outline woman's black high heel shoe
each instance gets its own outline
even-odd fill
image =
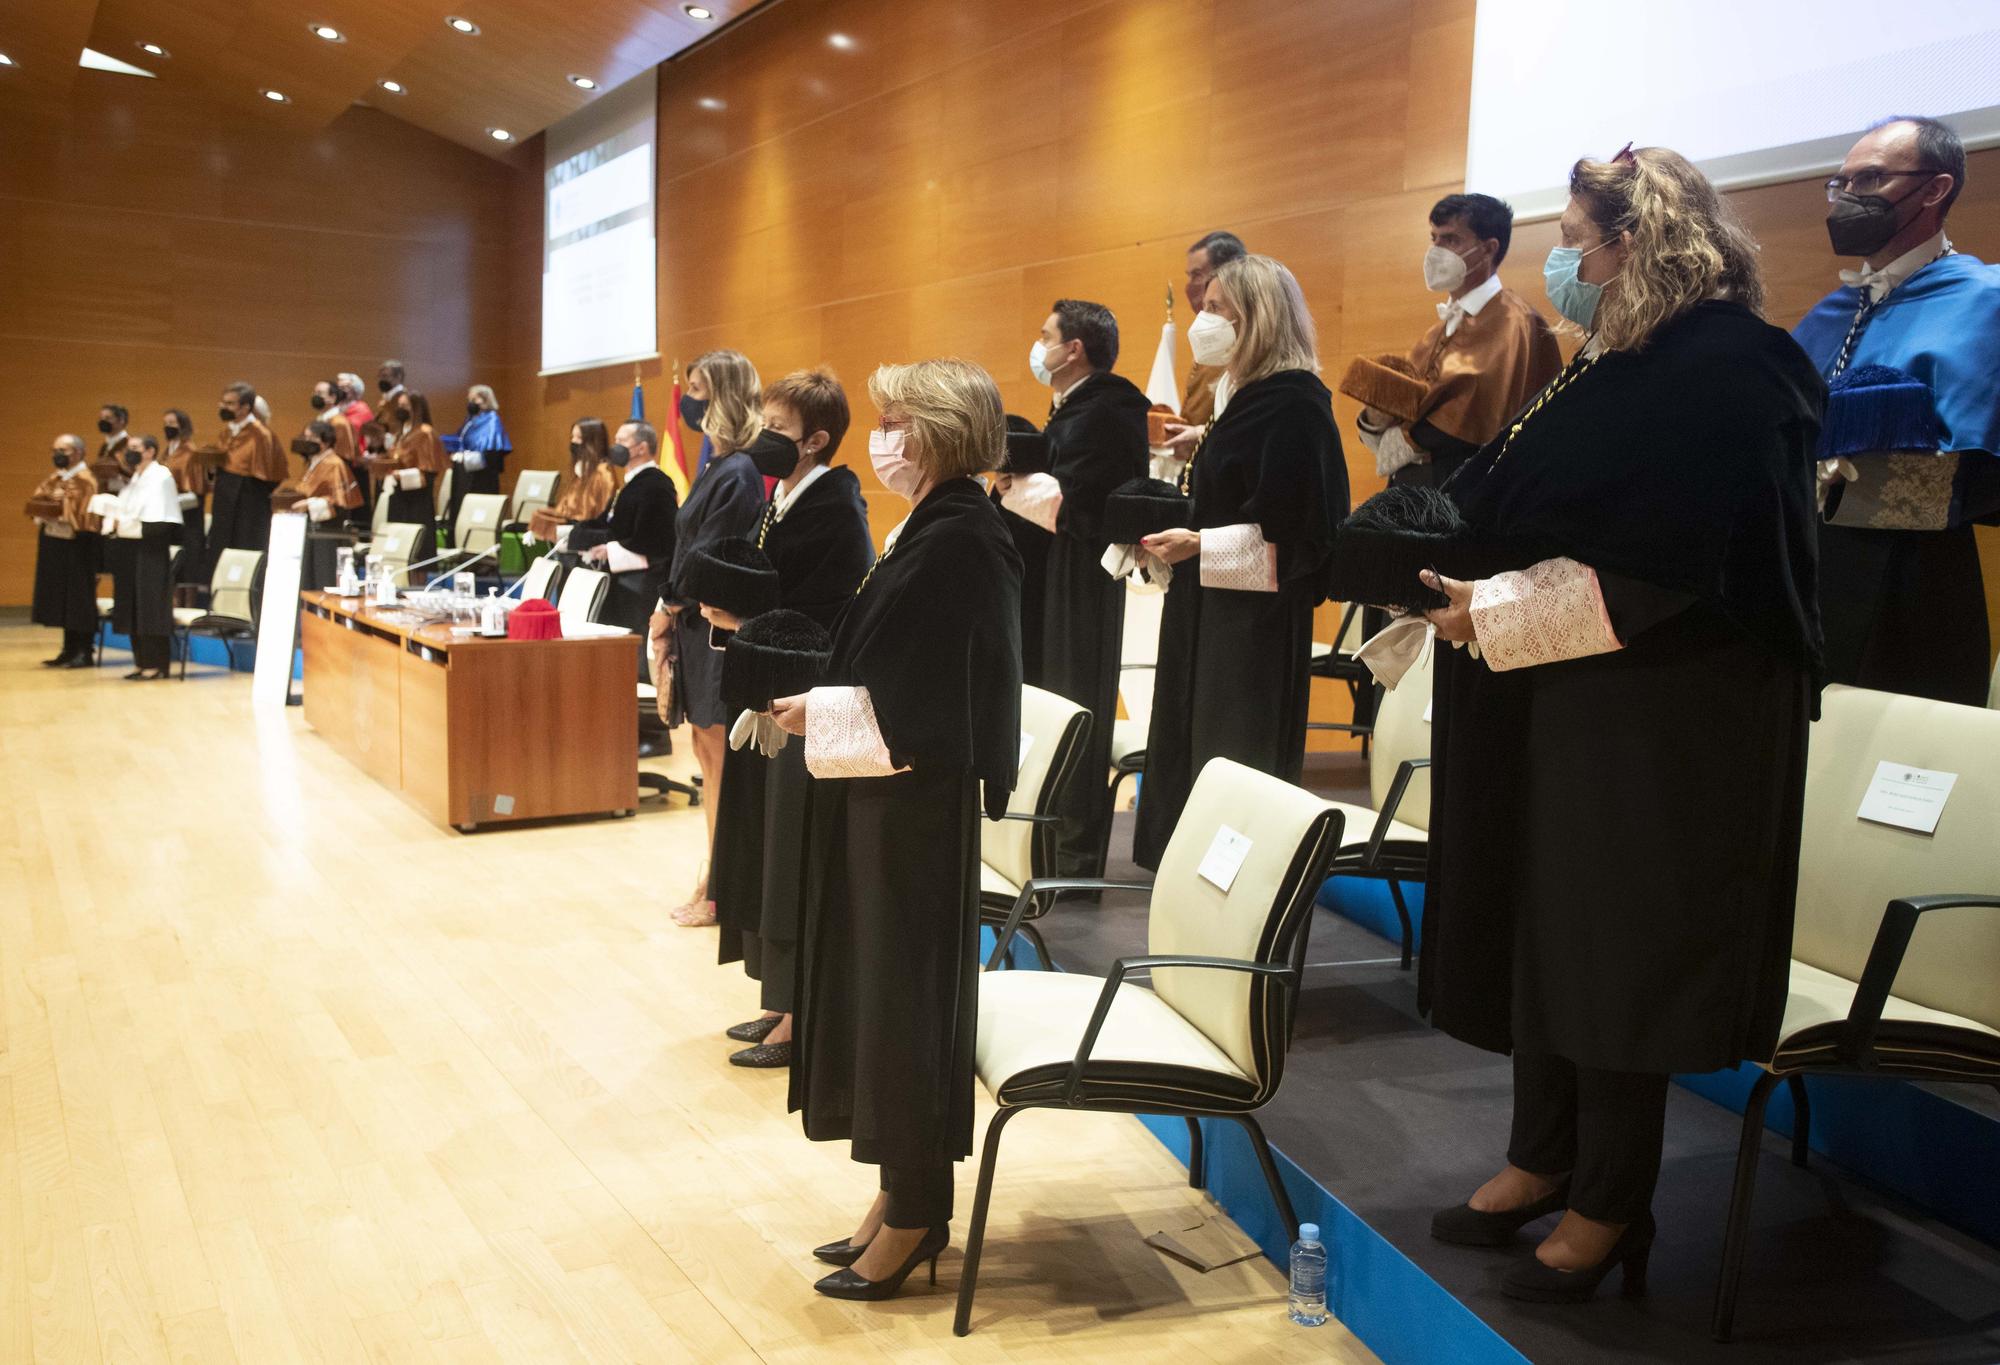
[[[784,1016],[777,1014],[763,1016],[731,1027],[725,1030],[725,1036],[729,1039],[754,1045],[762,1042],[767,1035],[773,1032]]]
[[[850,1267],[838,1270],[816,1282],[814,1288],[825,1296],[854,1301],[884,1301],[894,1296],[907,1278],[919,1264],[929,1261],[931,1285],[936,1285],[936,1259],[949,1242],[949,1226],[945,1225],[929,1229],[909,1258],[896,1272],[879,1281],[870,1281],[860,1276]]]
[[[1566,1209],[1569,1185],[1566,1180],[1558,1188],[1540,1200],[1509,1210],[1490,1212],[1475,1210],[1468,1204],[1441,1211],[1434,1216],[1431,1230],[1434,1238],[1455,1245],[1479,1247],[1499,1247],[1512,1242],[1519,1230],[1529,1222]]]
[[[824,1263],[841,1267],[851,1266],[863,1253],[868,1245],[866,1241],[857,1243],[848,1238],[841,1241],[825,1244],[814,1249],[812,1253],[814,1257]]]
[[[1626,1227],[1603,1260],[1591,1268],[1572,1271],[1557,1270],[1534,1258],[1509,1270],[1502,1281],[1502,1292],[1512,1299],[1553,1303],[1582,1302],[1592,1297],[1600,1283],[1615,1266],[1623,1269],[1621,1288],[1627,1298],[1645,1294],[1648,1262],[1657,1229],[1651,1213]]]

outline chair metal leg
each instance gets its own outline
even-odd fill
[[[1018,1107],[1004,1107],[997,1110],[989,1125],[983,1149],[972,1216],[968,1232],[953,1328],[954,1335],[962,1337],[970,1333],[970,1319],[1000,1138],[1005,1125],[1015,1115],[1024,1111]]]
[[[1788,1088],[1794,1108],[1794,1131],[1792,1139],[1792,1160],[1794,1165],[1802,1169],[1807,1167],[1809,1156],[1810,1122],[1810,1104],[1805,1077],[1802,1073],[1792,1073],[1786,1077]]]
[[[1711,1333],[1717,1342],[1727,1342],[1731,1335],[1752,1208],[1757,1163],[1760,1152],[1767,1102],[1779,1079],[1775,1073],[1761,1071],[1746,1101],[1721,1267],[1717,1285]]]
[[[1192,1115],[1183,1117],[1188,1129],[1190,1141],[1189,1174],[1190,1188],[1205,1189],[1205,1161],[1202,1130],[1198,1119]]]
[[[1025,935],[1035,950],[1042,970],[1054,972],[1055,968],[1042,936],[1034,926],[1024,922],[1019,928],[1019,932]]]
[[[1400,970],[1407,971],[1411,970],[1414,950],[1414,934],[1413,923],[1399,879],[1388,878],[1388,886],[1393,903],[1399,917],[1401,933],[1401,955]]]
[[[1284,1185],[1265,1136],[1252,1114],[1230,1115],[1243,1128],[1250,1139],[1279,1214],[1288,1233],[1288,1242],[1294,1242],[1298,1239],[1299,1221]]]

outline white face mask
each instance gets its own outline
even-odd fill
[[[1047,345],[1038,338],[1032,345],[1029,360],[1029,366],[1036,380],[1043,385],[1053,385],[1053,376],[1047,367]]]
[[[1225,365],[1233,353],[1237,339],[1235,326],[1223,315],[1213,312],[1202,312],[1191,324],[1188,331],[1188,340],[1195,362],[1212,367]]]
[[[1439,245],[1432,245],[1425,254],[1423,265],[1424,280],[1427,288],[1434,292],[1452,292],[1462,286],[1469,270],[1462,256]]]
[[[915,493],[922,480],[921,470],[904,456],[906,432],[887,431],[877,428],[870,432],[869,453],[874,471],[885,487],[905,498],[914,501]]]

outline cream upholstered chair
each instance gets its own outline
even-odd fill
[[[542,555],[531,562],[523,575],[519,585],[519,600],[526,601],[539,598],[554,603],[555,592],[560,575],[560,566],[552,556]]]
[[[1994,836],[2000,829],[2000,712],[1848,687],[1830,687],[1810,738],[1789,993],[1777,1047],[1760,1066],[1745,1111],[1713,1324],[1718,1340],[1730,1336],[1747,1237],[1766,1103],[1779,1081],[1788,1083],[1796,1106],[1792,1159],[1803,1166],[1811,1130],[1805,1076],[1827,1074],[2000,1084],[2000,867]],[[1859,819],[1861,802],[1883,762],[1957,774],[1933,835]]]
[[[1419,658],[1395,689],[1384,692],[1377,706],[1369,754],[1371,809],[1340,803],[1350,837],[1335,863],[1334,874],[1384,880],[1401,923],[1401,969],[1410,970],[1415,944],[1414,926],[1402,888],[1403,881],[1423,882],[1427,876],[1430,793],[1431,710],[1436,642],[1434,634],[1425,644]]]
[[[549,506],[553,499],[558,472],[553,470],[524,469],[518,474],[513,490],[508,520],[515,522],[526,522],[535,510]]]
[[[506,499],[502,494],[469,494],[462,500],[454,532],[454,542],[459,551],[475,554],[491,549],[496,544]]]
[[[1118,788],[1125,778],[1144,772],[1155,686],[1159,638],[1164,598],[1159,593],[1139,593],[1128,588],[1121,640],[1119,694],[1126,716],[1114,721],[1110,750],[1112,774],[1109,793],[1111,809],[1116,810]],[[1105,825],[1108,861],[1109,821]]]
[[[1057,799],[1070,781],[1082,779],[1077,770],[1092,722],[1089,710],[1057,694],[1030,685],[1022,687],[1020,759],[1007,813],[1000,820],[981,822],[980,913],[982,923],[1002,925],[1031,879],[1052,876]],[[1045,970],[1054,967],[1034,922],[1046,915],[1058,895],[1034,896],[1018,922],[1019,931],[1029,938]]]
[[[1340,844],[1342,814],[1306,791],[1226,759],[1214,759],[1199,775],[1166,850],[1150,898],[1148,955],[1119,959],[1106,979],[1066,972],[988,971],[980,978],[975,1063],[979,1079],[999,1105],[986,1133],[953,1330],[967,1334],[1001,1131],[1015,1115],[1032,1108],[1180,1115],[1191,1133],[1190,1184],[1204,1183],[1199,1116],[1224,1118],[1242,1125],[1256,1152],[1283,1224],[1295,1238],[1298,1222],[1254,1113],[1278,1091],[1291,1034],[1314,898]],[[1213,864],[1214,854],[1233,835],[1240,841],[1233,873]],[[995,951],[1003,954],[1023,906],[1042,884],[1031,880]],[[1142,969],[1153,973],[1150,991],[1125,979]]]
[[[609,575],[600,571],[576,566],[565,573],[559,598],[556,603],[561,623],[566,633],[574,626],[596,622],[608,589]]]
[[[228,651],[231,672],[235,670],[235,643],[240,640],[254,641],[256,634],[255,592],[258,586],[263,557],[262,552],[231,547],[219,553],[211,578],[208,608],[172,608],[174,633],[178,638],[180,657],[179,679],[185,680],[192,639],[198,635],[221,639]]]
[[[441,522],[446,518],[450,506],[456,468],[455,464],[448,467],[435,483],[433,490],[433,515]]]
[[[368,549],[368,557],[380,556],[383,570],[401,588],[409,588],[408,567],[411,562],[421,562],[425,556],[419,549],[427,528],[419,524],[389,522],[382,527],[381,532],[372,539]]]
[[[390,523],[390,505],[391,491],[385,487],[378,493],[371,518],[370,531],[371,542],[383,534]]]

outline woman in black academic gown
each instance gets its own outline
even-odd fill
[[[809,783],[802,744],[791,743],[767,760],[753,745],[730,749],[724,761],[724,796],[718,818],[710,887],[720,928],[719,962],[743,961],[745,973],[760,983],[761,1017],[727,1029],[728,1037],[750,1045],[730,1055],[732,1064],[749,1067],[783,1067],[792,1061],[796,950],[804,889],[803,851]],[[762,475],[779,480],[755,538],[777,572],[779,603],[830,630],[874,561],[865,503],[855,473],[832,463],[851,419],[840,381],[824,369],[789,374],[764,391],[763,432],[748,452]],[[738,619],[704,605],[703,614],[720,629],[737,629]]]
[[[155,436],[133,436],[124,451],[124,461],[132,476],[118,495],[117,511],[106,519],[104,535],[125,550],[114,561],[113,629],[127,637],[135,664],[126,680],[159,680],[167,677],[173,628],[172,605],[172,567],[175,547],[185,536],[175,475],[163,460],[160,444]]]
[[[979,816],[1002,816],[1015,776],[1020,729],[1019,558],[998,512],[973,476],[999,465],[1005,419],[997,389],[987,372],[964,361],[940,360],[880,369],[869,383],[883,426],[871,434],[871,462],[884,485],[913,502],[911,511],[838,621],[827,685],[773,703],[772,714],[788,733],[802,736],[813,787],[790,1102],[813,1140],[847,1140],[854,1160],[880,1166],[882,1192],[850,1238],[817,1249],[818,1258],[843,1268],[815,1284],[824,1295],[854,1299],[887,1299],[916,1265],[934,1258],[949,1240],[954,1164],[971,1152],[978,967]]]
[[[1145,547],[1175,568],[1163,609],[1153,709],[1135,831],[1134,861],[1156,869],[1197,775],[1210,759],[1223,756],[1294,783],[1302,772],[1309,691],[1312,614],[1322,599],[1334,526],[1348,511],[1348,482],[1328,390],[1318,377],[1313,324],[1295,277],[1279,262],[1251,254],[1223,265],[1208,285],[1204,309],[1188,333],[1198,363],[1226,366],[1227,397],[1181,477],[1182,490],[1191,496],[1188,527],[1146,537]]]
[[[698,357],[691,368],[702,377],[710,396],[701,427],[715,450],[677,513],[668,595],[662,603],[676,631],[677,680],[702,779],[709,844],[690,898],[670,914],[675,923],[693,928],[715,923],[715,910],[707,885],[724,778],[723,767],[729,721],[721,700],[721,650],[714,645],[711,625],[700,615],[699,604],[681,592],[680,581],[689,556],[724,539],[752,536],[766,503],[764,480],[746,451],[761,431],[761,382],[751,362],[737,351],[717,350]]]
[[[1505,1293],[1546,1302],[1585,1299],[1616,1265],[1629,1292],[1643,1287],[1669,1072],[1703,1072],[1769,1054],[1786,999],[1807,733],[1820,667],[1812,461],[1825,389],[1801,348],[1758,315],[1765,299],[1754,243],[1700,173],[1674,152],[1647,148],[1577,165],[1547,279],[1554,306],[1591,339],[1539,398],[1445,486],[1482,548],[1475,582],[1425,575],[1450,601],[1430,615],[1443,641],[1480,647],[1437,651],[1432,832],[1420,993],[1437,1026],[1469,1043],[1514,1056],[1514,1116],[1506,1169],[1433,1223],[1443,1241],[1505,1246],[1528,1221],[1562,1211],[1559,1226],[1504,1279]]]

